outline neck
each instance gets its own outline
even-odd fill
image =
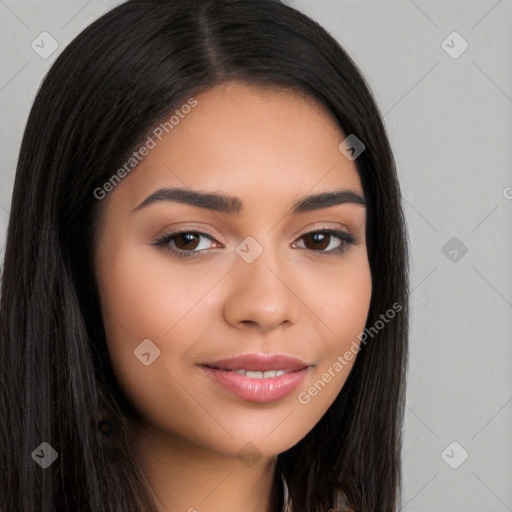
[[[160,512],[174,512],[178,511],[197,512],[203,510],[211,512],[281,512],[282,500],[281,478],[276,472],[277,455],[269,458],[261,457],[251,467],[244,465],[241,459],[235,456],[226,456],[190,443],[187,439],[175,436],[152,427],[135,424],[132,430],[132,440],[136,459],[146,479]]]

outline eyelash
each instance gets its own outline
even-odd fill
[[[192,257],[204,251],[186,251],[174,249],[168,246],[169,242],[180,235],[187,234],[193,234],[203,236],[215,242],[215,239],[211,236],[202,232],[190,230],[184,230],[164,235],[150,243],[152,245],[160,247],[168,252],[174,257],[182,258],[185,257]],[[334,236],[340,239],[342,243],[337,247],[328,251],[317,251],[310,249],[310,251],[317,254],[332,255],[339,255],[343,254],[349,245],[355,245],[356,240],[351,233],[333,229],[321,229],[303,234],[298,240],[303,238],[308,235],[321,233],[321,234]]]

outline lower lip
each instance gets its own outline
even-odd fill
[[[204,366],[201,368],[215,381],[238,397],[247,401],[261,403],[273,402],[281,399],[287,396],[301,384],[305,377],[308,368],[293,372],[286,373],[278,377],[274,377],[262,379],[250,378],[233,371],[221,370]]]

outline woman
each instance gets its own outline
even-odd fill
[[[29,117],[19,156],[8,233],[1,295],[2,468],[0,510],[177,511],[396,511],[400,496],[400,446],[407,353],[407,245],[400,193],[393,158],[378,109],[362,76],[341,47],[314,21],[276,0],[128,0],[89,26],[63,51],[44,80]]]

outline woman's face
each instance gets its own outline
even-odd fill
[[[345,137],[321,105],[287,91],[266,91],[236,82],[218,86],[196,97],[197,105],[184,109],[172,129],[153,132],[147,156],[109,194],[98,235],[95,265],[109,350],[118,383],[146,426],[176,446],[192,446],[235,457],[250,449],[267,457],[283,452],[301,440],[322,417],[340,391],[355,361],[344,355],[359,344],[358,336],[364,329],[371,297],[371,277],[365,242],[365,205],[335,199],[306,201],[300,209],[294,206],[310,196],[345,191],[364,196],[355,164],[337,149]],[[160,194],[158,200],[142,203],[159,189],[180,189],[189,195]],[[228,369],[287,371],[284,375],[241,374]],[[239,355],[255,355],[254,361],[218,362]],[[272,360],[264,367],[265,355],[286,355],[296,360]],[[205,201],[194,192],[230,197]],[[225,369],[208,370],[206,365]]]

